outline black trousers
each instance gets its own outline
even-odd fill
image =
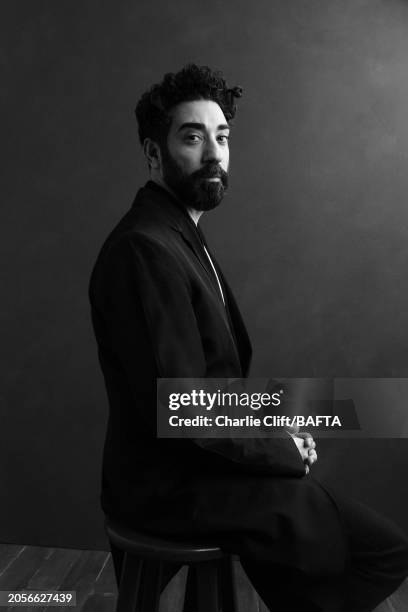
[[[371,611],[398,588],[408,575],[408,541],[404,533],[393,523],[370,508],[353,500],[333,494],[341,514],[348,543],[348,558],[344,573],[331,579],[312,580],[305,574],[295,572],[288,567],[272,567],[268,564],[255,563],[251,560],[241,559],[241,563],[257,591],[269,608],[281,612],[350,612],[366,612]],[[312,548],[309,555],[313,555]]]
[[[395,591],[408,575],[408,540],[402,531],[393,523],[373,510],[358,502],[332,493],[340,512],[348,542],[348,557],[344,573],[325,580],[312,579],[306,574],[289,567],[268,563],[261,563],[241,556],[240,561],[249,578],[270,611],[284,612],[369,612]],[[116,576],[118,581],[120,574],[123,557],[122,553],[113,547],[112,553]],[[164,577],[163,588],[181,567],[175,565],[168,568],[168,574]],[[309,555],[315,554],[312,547]]]

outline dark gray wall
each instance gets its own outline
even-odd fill
[[[2,2],[0,49],[2,144],[1,264],[2,268],[1,417],[0,481],[3,494],[0,509],[0,541],[91,547],[103,545],[102,517],[98,507],[99,473],[107,406],[89,319],[87,286],[90,270],[102,241],[117,219],[129,208],[136,189],[146,180],[146,170],[138,145],[132,110],[140,94],[164,73],[192,60],[222,69],[229,80],[246,88],[232,140],[231,192],[220,209],[203,219],[203,226],[242,306],[255,347],[253,374],[271,376],[408,377],[406,260],[408,255],[407,163],[408,135],[407,109],[408,3],[400,1],[324,0],[205,2],[106,2],[86,0],[79,2]],[[327,481],[385,511],[408,530],[407,489],[401,489],[408,458],[408,441],[324,441],[315,471]]]

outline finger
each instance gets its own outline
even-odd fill
[[[313,436],[308,432],[298,432],[297,434],[298,436],[303,438],[304,439],[310,438],[313,439]]]
[[[311,448],[315,448],[316,444],[314,441],[313,437],[308,433],[304,433],[302,432],[296,435],[304,440],[304,445]]]
[[[317,461],[317,454],[314,450],[310,450],[309,453],[307,461],[309,465],[311,465]]]
[[[293,439],[302,457],[303,461],[305,461],[308,459],[309,449],[305,444],[305,443],[304,439],[296,435],[297,436],[292,436]]]
[[[306,464],[305,467],[305,473],[306,475],[309,474],[310,470],[309,466]]]

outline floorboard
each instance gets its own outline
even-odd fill
[[[110,594],[93,593],[89,595],[81,608],[80,607],[81,612],[115,612],[116,602],[116,597]]]
[[[44,559],[37,571],[33,575],[26,586],[27,589],[38,590],[57,590],[72,567],[78,560],[82,551],[67,549],[53,549]]]
[[[35,572],[37,571],[47,555],[49,555],[52,549],[48,548],[26,546],[21,552],[3,571],[0,576],[0,590],[20,590],[26,586]]]
[[[5,544],[0,544],[0,590],[12,590],[17,591],[22,589],[76,591],[76,606],[67,609],[79,612],[115,612],[117,592],[111,555],[103,551],[96,551],[52,548]],[[256,594],[240,564],[236,564],[235,571],[239,594],[239,612],[268,612],[266,607]],[[186,568],[183,568],[172,580],[161,595],[160,612],[181,612],[184,599],[184,591],[186,579]],[[408,612],[408,578],[395,593],[378,607],[375,612]],[[50,607],[40,607],[28,606],[19,608],[27,612],[50,612]],[[16,612],[17,607],[8,607],[4,612]]]
[[[0,544],[0,576],[11,563],[23,552],[24,546],[20,545]]]
[[[105,563],[109,553],[101,551],[82,551],[80,556],[67,575],[61,583],[60,590],[67,591],[76,591],[76,595],[77,609],[81,609],[86,600],[91,593],[95,582]]]

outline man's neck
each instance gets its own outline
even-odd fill
[[[193,222],[197,225],[200,218],[203,212],[204,211],[199,211],[190,207],[186,207],[184,203],[180,199],[177,195],[165,182],[161,177],[151,177],[150,181],[151,180],[166,190],[181,204],[185,207]]]

